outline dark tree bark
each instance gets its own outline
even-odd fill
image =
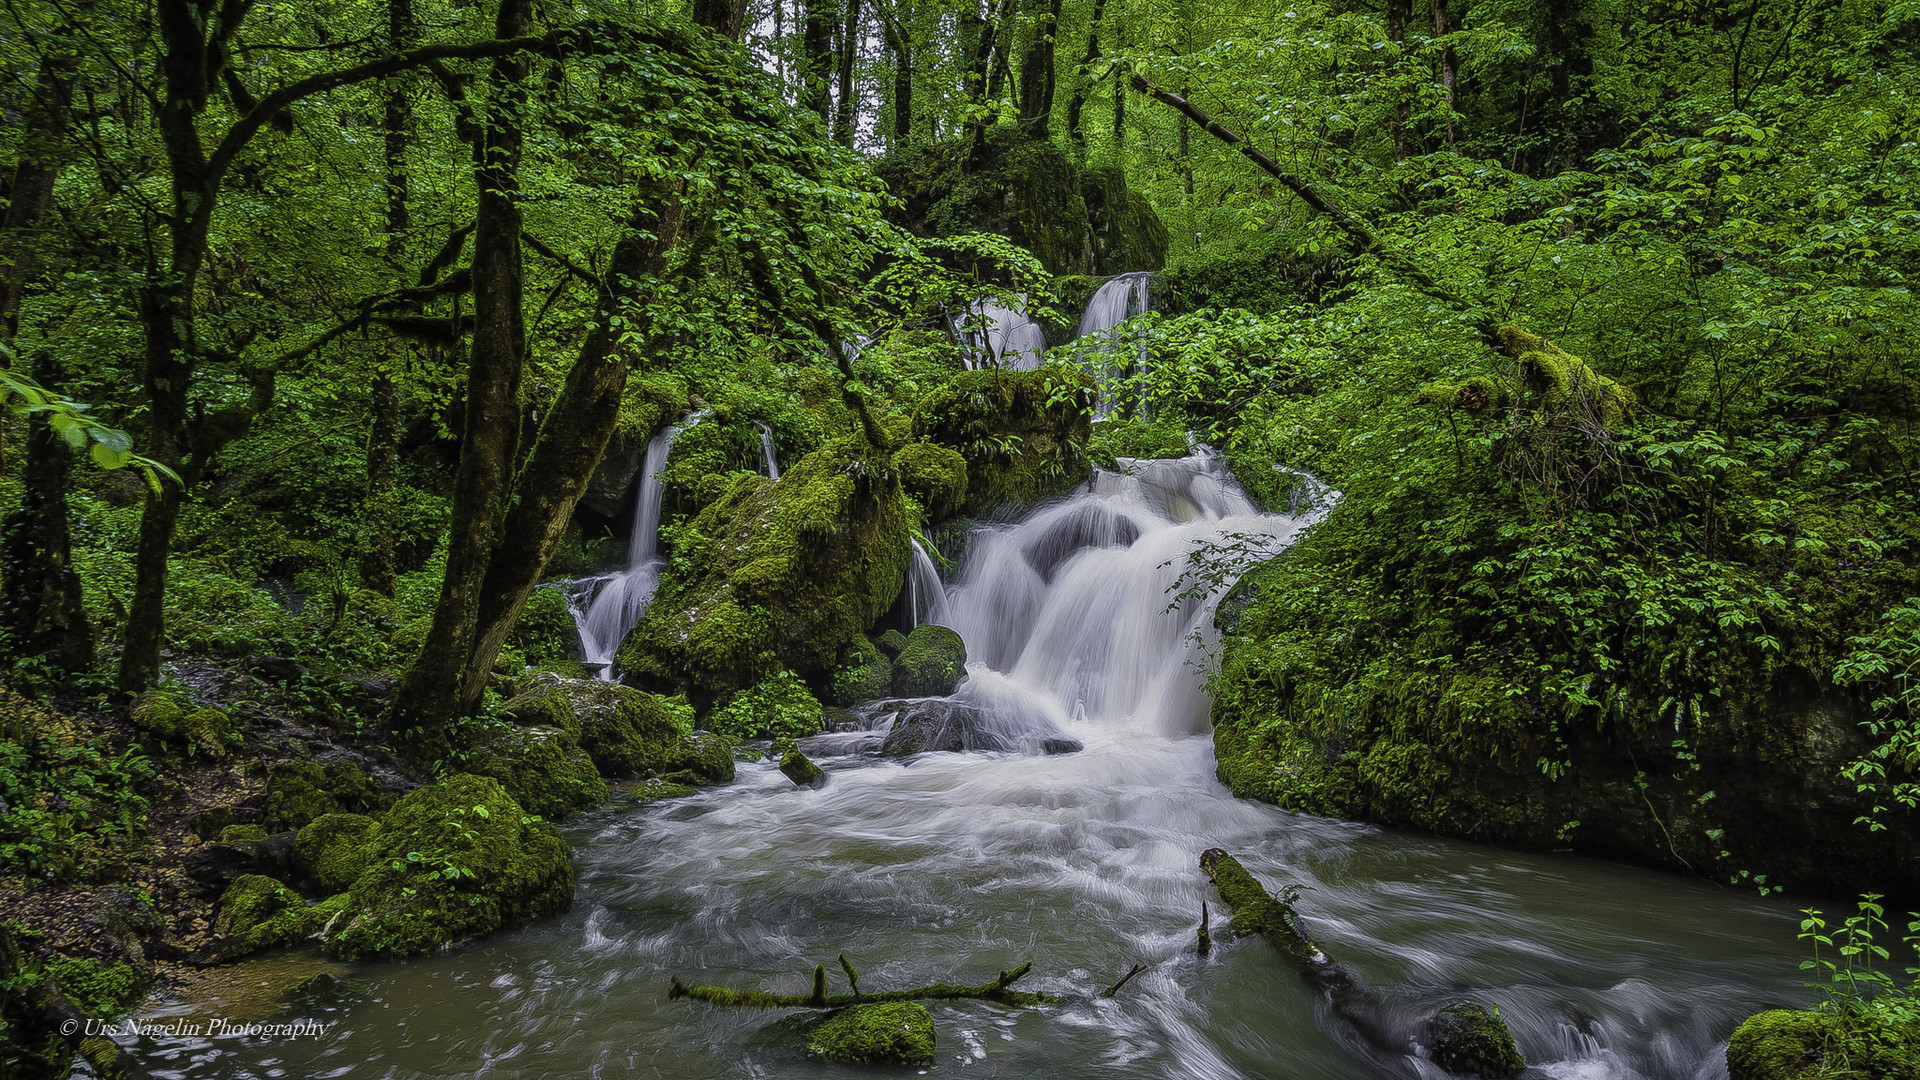
[[[42,414],[28,419],[21,477],[23,489],[20,507],[0,523],[0,626],[10,634],[13,655],[42,657],[61,670],[76,671],[92,665],[94,640],[84,609],[80,581],[71,568],[67,489],[72,466],[72,450]],[[75,66],[72,57],[50,53],[41,60],[33,96],[23,119],[19,156],[8,193],[9,205],[0,229],[0,343],[11,343],[17,334],[20,304],[32,280],[42,272],[39,227],[51,200],[55,182],[63,162]],[[58,381],[50,357],[43,353],[34,357],[32,375],[45,387]]]
[[[803,20],[802,49],[799,72],[800,78],[798,104],[801,109],[813,112],[824,122],[828,120],[830,111],[828,79],[833,59],[831,41],[837,6],[833,0],[806,0]]]
[[[1386,27],[1388,39],[1396,45],[1404,45],[1408,24],[1411,17],[1411,0],[1386,0]],[[1407,102],[1403,98],[1395,104],[1392,131],[1397,153],[1403,158],[1412,153],[1406,135],[1406,122],[1409,110]]]
[[[389,598],[396,594],[396,569],[392,498],[397,482],[400,429],[395,371],[403,365],[408,346],[397,337],[388,343],[385,363],[374,372],[369,395],[369,427],[366,464],[367,484],[365,515],[369,531],[359,564],[363,585]],[[411,120],[410,102],[404,85],[397,80],[388,87],[384,109],[384,161],[386,177],[385,252],[390,268],[397,269],[404,254],[405,236],[410,226],[409,183],[406,158]],[[396,51],[412,46],[415,33],[412,0],[388,0],[388,44]]]
[[[511,54],[494,60],[482,123],[475,142],[476,211],[472,261],[474,324],[465,392],[464,433],[452,500],[445,575],[425,642],[394,696],[392,723],[430,751],[443,743],[445,722],[455,715],[468,654],[474,639],[475,614],[503,500],[510,486],[520,414],[519,399],[525,352],[519,175],[529,63],[523,55]],[[494,37],[509,40],[530,32],[532,0],[500,0]]]
[[[838,59],[838,94],[833,125],[833,136],[836,142],[849,147],[854,144],[856,109],[856,90],[854,70],[861,39],[861,15],[860,0],[846,0],[846,10],[841,32],[841,46]]]
[[[1455,140],[1455,126],[1453,112],[1455,101],[1455,88],[1457,77],[1457,61],[1451,45],[1444,45],[1441,50],[1439,61],[1439,72],[1447,114],[1446,119],[1446,137],[1449,148],[1453,147]],[[1450,30],[1446,0],[1434,0],[1434,31],[1437,38],[1446,36]]]
[[[1048,6],[1036,31],[1033,45],[1023,59],[1021,75],[1022,118],[1036,138],[1045,138],[1049,136],[1051,115],[1054,105],[1056,80],[1055,39],[1061,7],[1061,0],[1048,0]]]
[[[893,140],[896,145],[904,145],[911,137],[913,118],[913,85],[914,73],[911,40],[903,23],[886,0],[877,0],[876,10],[880,17],[884,42],[894,58],[894,84],[892,100]]]
[[[1069,136],[1075,144],[1084,147],[1085,137],[1082,125],[1082,117],[1087,95],[1086,77],[1082,75],[1076,82],[1073,93],[1069,100],[1067,120]],[[1082,69],[1088,68],[1102,56],[1099,36],[1106,0],[1094,0],[1087,45],[1082,62]]]

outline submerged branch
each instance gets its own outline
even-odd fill
[[[1055,995],[1014,991],[1011,986],[1030,972],[1032,965],[1030,961],[1014,969],[1001,971],[993,982],[976,985],[935,984],[907,990],[856,992],[852,994],[829,995],[824,992],[824,967],[816,968],[814,990],[808,993],[782,994],[717,986],[688,986],[675,977],[671,981],[668,993],[669,1000],[687,998],[721,1006],[751,1008],[840,1008],[857,1004],[909,1001],[976,999],[1016,1007],[1035,1007],[1059,1003]]]

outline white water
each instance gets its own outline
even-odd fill
[[[299,1040],[184,1038],[149,1040],[143,1062],[166,1075],[382,1077],[865,1077],[873,1072],[808,1061],[768,1014],[665,1000],[668,979],[799,992],[822,962],[843,991],[834,956],[845,951],[870,989],[989,980],[997,970],[1034,961],[1023,987],[1067,996],[1060,1007],[1012,1011],[978,1002],[935,1002],[936,1076],[1071,1080],[1444,1078],[1417,1048],[1422,1017],[1463,996],[1499,1005],[1541,1080],[1715,1080],[1726,1032],[1756,1008],[1801,1000],[1791,904],[1593,860],[1517,854],[1304,816],[1233,798],[1216,780],[1197,660],[1212,600],[1164,611],[1190,542],[1235,533],[1289,542],[1307,520],[1256,514],[1213,458],[1199,455],[1099,476],[1091,490],[974,537],[948,601],[974,659],[961,694],[1015,731],[1055,727],[1086,745],[1070,756],[932,753],[905,760],[876,757],[877,732],[827,733],[804,744],[829,775],[824,786],[796,789],[770,761],[742,763],[735,783],[650,807],[612,806],[568,827],[581,877],[576,908],[558,919],[400,964],[359,964],[344,974],[370,989],[345,1005],[293,1005],[257,1018],[332,1022],[324,1037]],[[1353,1027],[1264,941],[1234,941],[1196,856],[1223,846],[1275,890],[1296,885],[1308,932],[1376,991],[1368,1033]],[[205,998],[164,1007],[153,1018],[227,1016],[235,1007]],[[1192,947],[1202,901],[1213,903],[1215,951],[1203,960]],[[1096,996],[1136,962],[1147,967],[1112,1000]]]
[[[1094,418],[1098,420],[1110,419],[1115,409],[1113,385],[1132,374],[1144,381],[1149,361],[1148,345],[1143,335],[1129,349],[1118,328],[1123,321],[1148,311],[1153,272],[1142,271],[1117,275],[1103,283],[1090,299],[1076,330],[1076,338],[1083,339],[1093,335],[1104,335],[1108,342],[1099,351],[1099,370],[1095,373],[1100,387]]]
[[[952,616],[949,612],[943,585],[936,566],[918,539],[913,542],[906,583],[907,599],[905,610],[909,624],[907,630],[923,624],[951,625]]]
[[[760,445],[765,473],[771,479],[778,480],[781,474],[778,462],[776,446],[770,426],[762,421],[759,425],[761,434]]]
[[[659,532],[664,494],[664,472],[674,440],[704,414],[697,414],[682,424],[670,426],[656,435],[647,446],[640,475],[626,567],[607,574],[577,579],[569,586],[568,599],[582,642],[585,665],[603,679],[613,678],[613,656],[629,631],[638,623],[657,588],[664,561],[659,552]]]
[[[1011,308],[991,299],[982,298],[969,304],[965,312],[949,321],[956,339],[962,346],[963,362],[969,370],[984,367],[998,367],[1019,370],[1031,370],[1037,367],[1047,344],[1043,328],[1024,311]]]

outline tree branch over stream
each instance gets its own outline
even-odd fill
[[[751,1008],[841,1008],[857,1004],[912,1001],[976,999],[1024,1009],[1058,1003],[1060,999],[1051,994],[1013,990],[1011,985],[1031,972],[1031,960],[1013,969],[1001,971],[995,981],[976,985],[934,984],[907,990],[872,992],[859,992],[857,975],[842,955],[841,962],[849,973],[854,993],[831,995],[826,992],[826,970],[824,964],[815,967],[812,993],[778,994],[755,990],[741,990],[718,986],[688,986],[674,976],[668,991],[669,1000],[687,998],[721,1006]]]

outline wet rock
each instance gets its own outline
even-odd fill
[[[875,644],[888,659],[896,658],[905,649],[907,642],[906,635],[896,629],[889,629],[876,639]]]
[[[632,796],[635,801],[644,803],[666,799],[690,796],[697,793],[694,787],[684,784],[670,782],[657,778],[651,778],[641,782],[633,789]]]
[[[502,708],[502,715],[520,724],[552,726],[574,736],[603,776],[618,777],[691,771],[710,783],[732,778],[731,743],[721,752],[724,736],[692,733],[692,710],[681,702],[614,683],[542,673]]]
[[[1844,1019],[1837,1014],[1777,1009],[1759,1013],[1745,1020],[1731,1035],[1726,1052],[1729,1080],[1788,1080],[1810,1074],[1823,1075],[1828,1049],[1844,1040]]]
[[[881,749],[882,755],[900,757],[926,752],[1006,751],[1017,749],[1016,742],[993,728],[989,713],[973,705],[942,698],[901,702]]]
[[[290,876],[294,871],[293,851],[294,833],[286,832],[261,840],[211,844],[189,853],[183,861],[183,867],[201,896],[210,896],[223,891],[230,883],[243,876],[261,874],[279,877]]]
[[[897,697],[938,697],[951,694],[964,678],[967,655],[965,644],[958,633],[944,626],[924,625],[915,628],[908,636],[894,667],[892,690]]]
[[[785,746],[779,762],[779,770],[797,786],[811,786],[820,780],[824,774],[796,745],[790,743]]]
[[[1084,748],[1084,744],[1079,740],[1063,736],[1056,736],[1041,739],[1041,751],[1048,756],[1068,754],[1081,752]]]
[[[257,656],[249,661],[248,670],[257,676],[269,681],[282,682],[294,682],[306,674],[307,669],[297,661],[287,657],[271,656]]]
[[[1493,1080],[1501,1080],[1518,1075],[1525,1067],[1525,1062],[1505,1021],[1497,1011],[1475,1003],[1461,1002],[1449,1006],[1428,1020],[1428,1043],[1433,1061],[1453,1073]]]
[[[812,1023],[807,1035],[808,1055],[839,1063],[861,1065],[931,1065],[935,1047],[935,1033],[930,1011],[914,1001],[856,1005],[834,1011]]]

